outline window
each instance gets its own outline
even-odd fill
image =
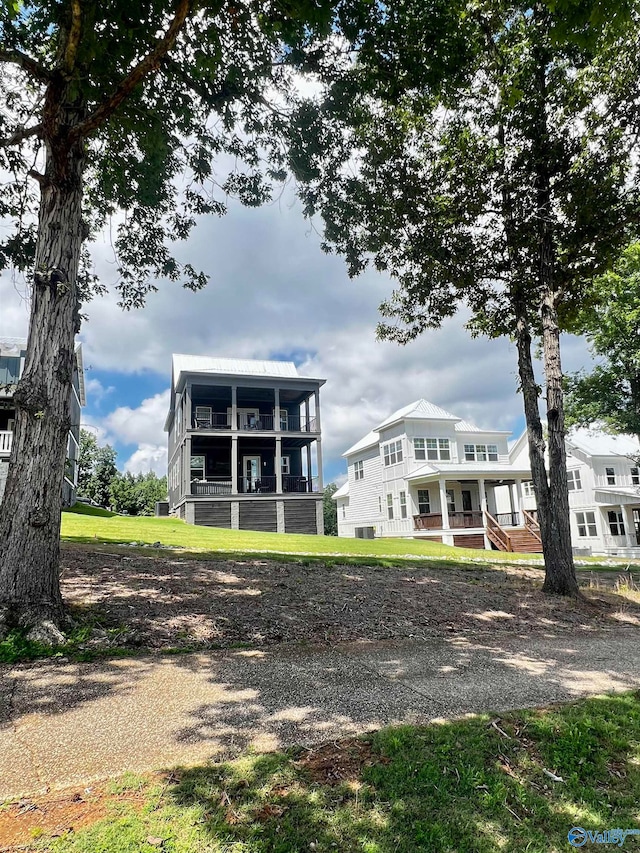
[[[355,481],[364,479],[364,464],[362,460],[354,462],[354,477]]]
[[[595,513],[591,511],[592,512],[576,512],[576,520],[578,528],[578,535],[581,537],[597,537],[597,531],[595,517]]]
[[[290,456],[281,456],[281,471],[283,475],[290,475]]]
[[[387,494],[387,512],[389,520],[393,520],[394,516],[393,505],[393,497],[391,494]]]
[[[416,460],[426,460],[425,439],[423,438],[414,438],[413,442],[414,448],[414,456]]]
[[[489,444],[490,445],[480,444],[476,445],[470,444],[465,444],[464,449],[465,461],[498,461],[498,450],[497,445]]]
[[[1,356],[0,359],[0,386],[16,384],[19,379],[21,358],[17,357]]]
[[[448,461],[451,457],[450,453],[449,440],[440,438],[438,439],[432,438],[434,439],[426,439],[427,458],[430,460],[437,460]]]
[[[631,481],[632,485],[640,485],[640,472],[638,467],[635,466],[630,469],[631,477]]]
[[[606,480],[608,485],[616,485],[616,480],[615,469],[612,467],[605,467]]]
[[[580,473],[579,469],[573,469],[568,471],[567,470],[568,491],[578,491],[582,489]]]
[[[204,479],[205,465],[205,458],[202,454],[198,456],[191,456],[190,475],[191,481]]]
[[[532,481],[524,481],[522,484],[523,489],[523,493],[525,497],[531,498],[535,497],[535,495]]]
[[[342,510],[342,518],[343,520],[346,519],[346,507],[343,503]]]
[[[382,513],[382,501],[381,496],[378,496],[379,513]]]
[[[608,511],[608,519],[611,535],[616,536],[624,536],[625,532],[623,515],[621,511]]]
[[[399,495],[400,509],[400,515],[402,519],[407,519],[407,509],[406,492],[401,491]]]
[[[402,441],[398,440],[383,446],[384,465],[387,466],[401,462],[403,460]]]
[[[430,494],[428,489],[419,489],[417,493],[418,497],[418,508],[419,514],[430,514]]]

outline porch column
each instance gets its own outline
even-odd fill
[[[515,496],[515,483],[509,485],[508,489],[509,493],[510,505],[510,509],[512,517],[516,511],[517,499]]]
[[[276,479],[276,494],[282,494],[283,490],[282,465],[282,440],[279,434],[277,435],[275,441],[275,458],[274,463]]]
[[[480,502],[480,507],[482,514],[482,524],[484,536],[484,544],[485,550],[491,550],[491,545],[486,533],[486,518],[485,514],[488,510],[485,488],[485,479],[478,479],[478,487]]]
[[[191,474],[190,476],[191,466],[192,440],[190,435],[188,434],[185,440],[184,447],[183,487],[183,495],[191,495]]]
[[[305,427],[304,431],[309,431],[310,409],[308,396],[305,400]]]
[[[629,505],[621,505],[621,509],[624,521],[626,546],[631,547],[635,547],[636,543],[635,538],[635,530],[632,507]]]
[[[280,413],[280,401],[279,388],[276,387],[274,390],[274,428],[276,432],[281,432]]]
[[[323,473],[322,450],[322,443],[319,437],[316,442],[317,459],[318,475],[318,491],[321,492],[323,491]]]
[[[237,436],[232,436],[231,441],[231,493],[235,495],[238,494],[238,440]],[[236,423],[235,419],[233,423]]]
[[[320,405],[320,393],[319,388],[314,391],[315,403],[315,418],[316,422],[315,427],[317,432],[321,433]]]
[[[446,530],[450,529],[448,509],[446,489],[446,481],[444,477],[440,477],[439,480],[440,502],[442,519],[442,529]]]
[[[184,425],[186,429],[193,429],[192,402],[192,388],[190,380],[186,385],[186,389],[184,413],[186,423]]]
[[[516,488],[517,500],[517,504],[518,512],[520,516],[520,524],[524,524],[524,499],[522,487],[522,480],[517,478],[515,484]]]
[[[238,427],[237,410],[237,386],[233,385],[231,387],[232,400],[231,409],[231,427],[232,431],[237,431]]]
[[[311,445],[307,444],[306,450],[307,464],[307,487],[309,491],[311,491],[312,485],[312,466],[311,449]]]

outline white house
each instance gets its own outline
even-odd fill
[[[374,536],[423,538],[463,547],[495,548],[512,551],[541,551],[539,531],[532,515],[525,512],[523,484],[531,479],[528,458],[514,462],[509,453],[507,432],[481,429],[421,398],[394,413],[343,454],[348,464],[348,480],[334,495],[337,504],[339,536],[369,538]],[[508,496],[507,507],[497,506],[496,491],[502,487]]]
[[[635,436],[622,435],[614,436],[599,430],[578,429],[571,432],[567,439],[567,462],[572,543],[577,556],[585,554],[640,557],[640,444]],[[512,461],[518,467],[529,461],[526,433],[511,448]],[[535,508],[535,499],[530,483],[524,483],[524,508],[531,510]],[[498,505],[503,506],[507,496],[498,494]]]

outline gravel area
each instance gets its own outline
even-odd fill
[[[130,550],[66,546],[62,556],[62,592],[76,617],[96,623],[88,646],[140,646],[161,651],[170,648],[227,648],[243,644],[259,647],[282,643],[328,644],[340,641],[443,637],[458,633],[468,638],[506,632],[520,635],[562,630],[589,632],[640,625],[640,596],[633,590],[624,595],[617,588],[617,573],[581,573],[585,601],[560,600],[541,594],[542,571],[531,567],[513,566],[459,568],[423,565],[398,568],[252,560],[196,560],[173,552],[151,555]]]

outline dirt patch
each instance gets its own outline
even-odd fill
[[[390,759],[379,755],[374,755],[370,741],[359,738],[352,738],[325,744],[308,750],[304,756],[295,762],[296,766],[302,769],[313,781],[325,785],[334,786],[346,783],[353,785],[359,785],[363,769],[376,763],[381,764],[389,763]]]
[[[144,791],[126,791],[116,794],[110,793],[105,785],[89,788],[75,789],[54,794],[22,800],[8,804],[0,809],[0,851],[8,851],[18,848],[23,849],[31,841],[36,842],[41,836],[51,838],[63,836],[95,823],[111,814],[119,807],[124,805],[141,810],[146,801]]]
[[[615,590],[616,573],[597,575],[597,587],[589,589],[589,572],[582,577],[585,601],[561,600],[541,594],[542,571],[533,567],[512,566],[463,568],[424,565],[396,568],[373,566],[352,566],[253,560],[199,560],[173,553],[152,556],[126,550],[99,550],[84,546],[66,546],[62,556],[62,589],[66,601],[77,615],[96,624],[86,646],[113,649],[139,646],[159,651],[171,648],[226,648],[246,644],[257,647],[296,642],[326,644],[344,641],[442,637],[457,634],[470,638],[506,633],[526,634],[615,629],[640,626],[640,603],[625,597]]]

